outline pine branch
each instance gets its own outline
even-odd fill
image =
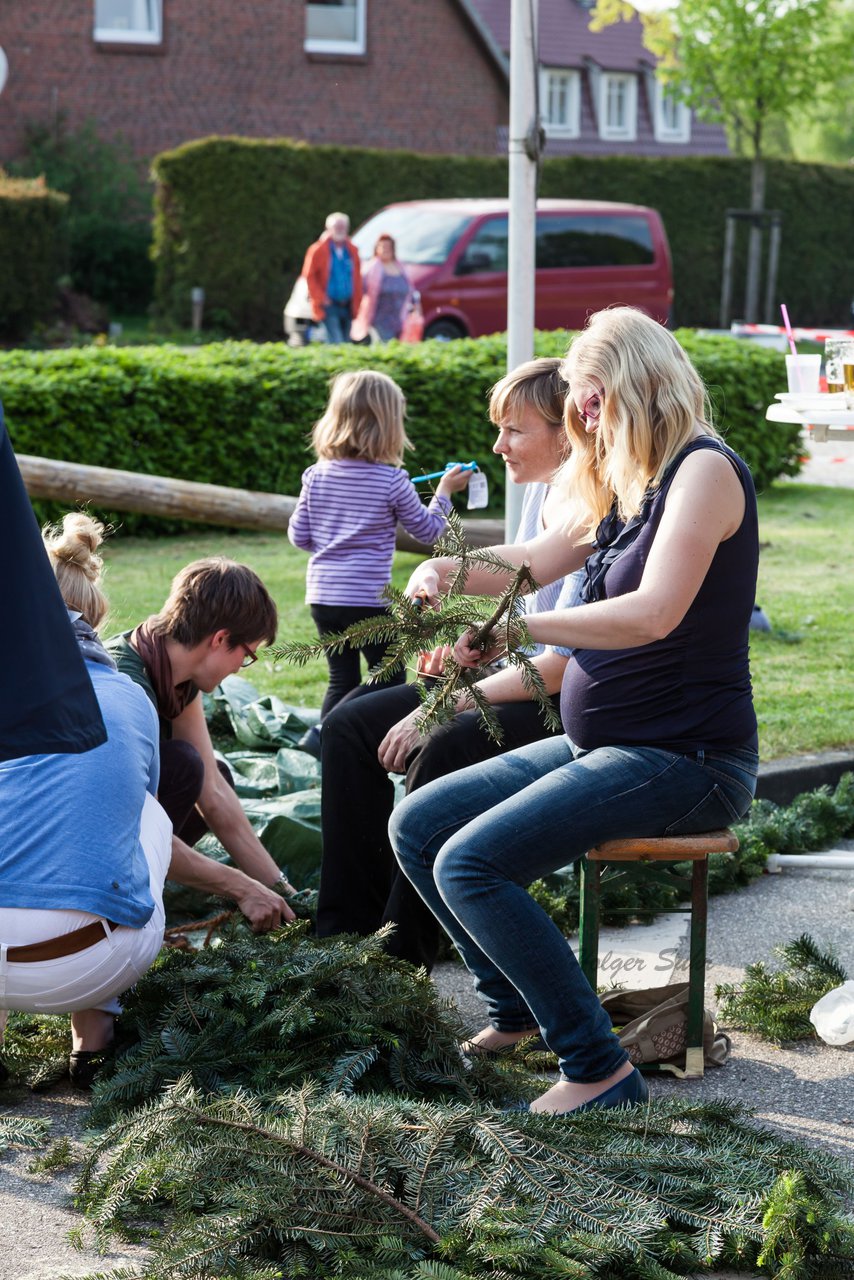
[[[182,1110],[187,1119],[203,1125],[211,1125],[239,1130],[258,1138],[281,1143],[286,1146],[295,1154],[335,1173],[375,1197],[413,1225],[429,1240],[437,1242],[441,1239],[434,1229],[416,1213],[356,1170],[345,1166],[304,1145],[292,1142],[281,1135],[259,1126],[207,1115],[198,1109],[182,1106]]]
[[[405,667],[413,667],[421,653],[456,641],[460,634],[471,631],[473,647],[486,651],[498,642],[513,665],[523,665],[527,677],[526,684],[533,700],[540,706],[547,725],[557,727],[555,713],[542,682],[522,651],[532,643],[523,622],[525,596],[539,588],[528,565],[514,566],[489,549],[471,548],[465,541],[461,521],[452,514],[445,534],[436,547],[436,554],[458,560],[458,567],[449,578],[440,609],[428,609],[392,587],[385,591],[389,614],[362,620],[339,632],[309,643],[293,642],[271,647],[272,657],[300,665],[328,653],[340,654],[345,647],[363,648],[369,644],[386,646],[382,659],[369,673],[368,682],[380,683]],[[500,723],[484,698],[472,692],[484,672],[462,666],[448,658],[443,675],[429,692],[419,683],[423,710],[415,722],[422,733],[453,718],[460,696],[481,712],[488,735],[500,743],[502,736]],[[468,573],[476,565],[508,580],[491,611],[483,600],[464,595]]]
[[[821,997],[847,979],[846,971],[831,951],[821,952],[811,937],[805,933],[796,940],[774,948],[774,953],[784,964],[784,969],[769,971],[761,961],[747,966],[742,984],[718,984],[715,989],[716,998],[720,1001],[720,1016],[731,1025],[758,1035],[762,1038],[774,1042],[816,1038],[816,1032],[809,1018],[812,1007]]]

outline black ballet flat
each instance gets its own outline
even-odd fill
[[[96,1051],[73,1050],[69,1056],[69,1076],[70,1082],[73,1087],[82,1091],[90,1091],[99,1071],[112,1049],[111,1045]]]

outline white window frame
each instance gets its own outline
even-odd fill
[[[637,75],[630,73],[618,73],[602,71],[601,76],[599,111],[599,134],[602,139],[612,140],[635,141],[637,137]],[[610,85],[623,84],[626,90],[626,122],[624,126],[615,126],[608,123],[608,102]]]
[[[669,95],[667,86],[657,79],[656,81],[654,115],[654,131],[656,140],[665,143],[688,143],[691,137],[691,110],[685,102],[678,101]],[[665,109],[668,102],[675,107],[677,114],[677,124],[674,126],[668,123],[665,114]]]
[[[146,29],[128,29],[104,27],[97,24],[97,0],[94,1],[94,39],[98,42],[152,44],[161,44],[163,36],[163,0],[138,0],[138,3],[143,3],[150,8],[153,24]]]
[[[356,11],[356,36],[352,41],[312,37],[308,35],[309,10],[312,6],[308,0],[305,11],[306,29],[304,48],[306,53],[319,53],[358,55],[366,53],[367,17],[367,0],[356,0],[353,6]],[[329,6],[316,6],[323,9]]]
[[[548,137],[575,138],[580,135],[581,77],[579,70],[556,68],[542,68],[540,72],[540,95],[541,123]],[[556,81],[563,81],[567,99],[567,112],[565,121],[554,121],[547,118],[548,106],[553,87]]]

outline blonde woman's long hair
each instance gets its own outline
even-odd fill
[[[312,444],[318,460],[350,458],[401,466],[404,450],[411,446],[405,432],[405,398],[399,386],[386,374],[372,370],[359,370],[340,373],[332,380],[329,399],[325,412],[312,431]]]
[[[79,614],[96,631],[108,612],[108,603],[100,587],[103,565],[102,557],[96,552],[104,537],[104,525],[82,512],[74,512],[66,515],[59,526],[46,526],[42,532],[42,538],[66,606]]]
[[[566,399],[565,428],[572,451],[558,474],[557,484],[581,505],[586,536],[591,537],[616,500],[619,515],[625,521],[638,513],[646,494],[658,486],[666,469],[699,427],[707,434],[717,438],[704,385],[683,349],[663,326],[635,308],[617,307],[596,312],[569,348],[560,370],[570,387],[593,383],[604,388],[599,426],[590,433],[586,432],[571,394]]]

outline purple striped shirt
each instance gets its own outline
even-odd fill
[[[442,534],[451,504],[448,498],[435,497],[425,506],[406,472],[390,465],[355,459],[336,459],[317,462],[304,471],[300,496],[287,530],[290,543],[311,553],[306,577],[306,604],[373,606],[382,604],[382,592],[390,581],[396,528],[399,521],[414,538],[432,544]]]

